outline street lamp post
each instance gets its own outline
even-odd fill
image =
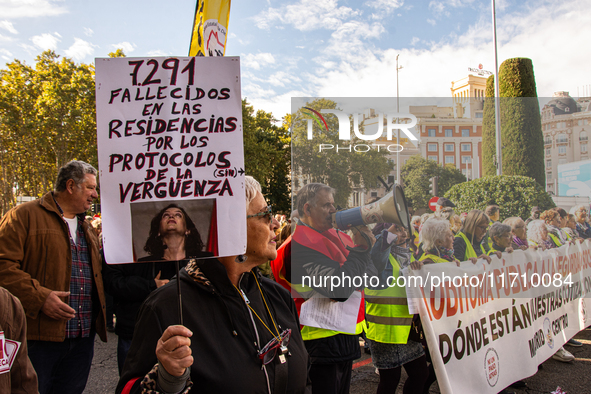
[[[399,88],[398,71],[404,67],[398,65],[398,60],[399,54],[397,54],[396,59],[396,73],[397,95],[397,115],[399,115]],[[396,156],[396,181],[399,185],[401,184],[400,175],[400,164],[399,153],[400,149],[397,149]],[[400,128],[398,128],[397,131],[397,144],[401,145],[402,146],[400,142]],[[398,116],[397,121],[398,124],[400,121]]]
[[[492,14],[493,36],[494,53],[495,61],[495,75],[494,79],[495,85],[495,118],[496,150],[497,175],[502,175],[502,162],[501,139],[500,112],[500,108],[499,86],[498,63],[497,50],[496,21],[495,0],[492,0]]]

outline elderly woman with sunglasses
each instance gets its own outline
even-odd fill
[[[269,393],[309,393],[308,368],[308,355],[300,335],[298,314],[290,294],[278,284],[261,276],[256,267],[276,257],[275,232],[279,225],[262,195],[259,183],[248,175],[245,179],[247,207],[247,249],[244,255],[190,261],[177,278],[152,293],[140,310],[133,340],[116,393],[188,393],[192,391],[202,393],[231,393],[246,392]],[[179,279],[183,298],[184,325],[179,325],[177,283]]]

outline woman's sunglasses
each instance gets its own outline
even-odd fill
[[[269,224],[272,222],[273,218],[272,206],[268,205],[265,210],[261,212],[251,215],[247,215],[247,218],[258,217],[262,216],[266,218]]]

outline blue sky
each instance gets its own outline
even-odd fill
[[[295,96],[387,97],[396,95],[395,59],[399,53],[400,71],[400,95],[408,97],[449,97],[451,81],[466,77],[469,68],[483,64],[485,70],[494,70],[490,0],[435,0],[431,1],[375,0],[360,1],[314,0],[265,1],[235,0],[232,4],[226,56],[241,56],[243,96],[258,108],[271,111],[279,118],[290,111],[290,97]],[[99,1],[75,0],[0,0],[0,55],[3,67],[15,58],[32,64],[39,53],[49,48],[78,62],[90,63],[119,47],[129,56],[187,56],[196,1],[180,0],[166,2],[150,0]],[[512,57],[530,57],[533,61],[539,96],[549,96],[556,91],[569,91],[572,97],[591,95],[589,38],[591,34],[591,0],[527,1],[498,0],[497,5],[498,46],[499,62]]]

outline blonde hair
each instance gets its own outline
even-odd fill
[[[463,225],[461,231],[465,233],[465,234],[469,234],[472,238],[470,241],[472,244],[474,240],[474,233],[477,225],[485,219],[487,223],[490,222],[490,218],[483,211],[474,209],[470,211],[466,217]]]

